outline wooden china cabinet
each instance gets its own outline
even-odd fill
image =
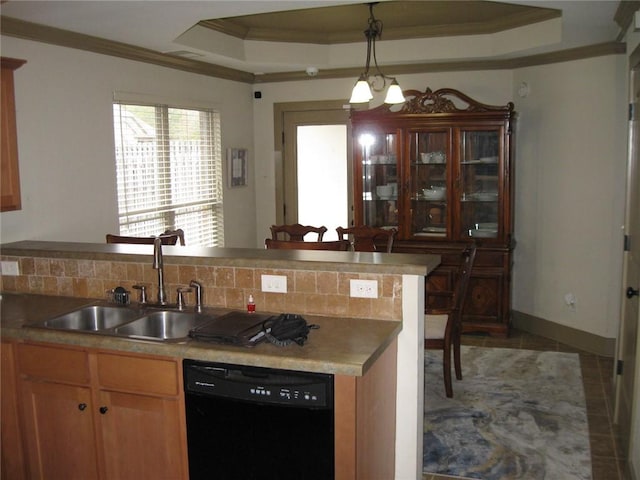
[[[499,336],[508,336],[510,313],[510,282],[513,247],[513,131],[516,117],[513,102],[503,106],[485,105],[456,90],[446,88],[433,91],[427,88],[424,93],[416,90],[405,91],[406,103],[394,106],[384,105],[365,111],[353,111],[351,116],[354,139],[355,198],[354,215],[356,224],[399,229],[392,251],[408,253],[430,253],[442,255],[442,265],[427,278],[427,307],[441,307],[447,298],[439,292],[452,290],[461,251],[468,244],[475,243],[478,249],[463,315],[464,332],[480,331]]]

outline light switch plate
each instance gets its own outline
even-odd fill
[[[271,275],[261,275],[261,286],[262,292],[279,293],[287,293],[287,276]]]
[[[369,298],[378,298],[378,284],[377,280],[366,280],[350,279],[350,297]]]
[[[2,261],[0,266],[2,274],[6,276],[19,276],[19,265],[17,261]]]

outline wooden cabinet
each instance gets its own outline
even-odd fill
[[[20,210],[21,206],[21,201],[18,160],[17,135],[15,113],[14,84],[13,72],[26,62],[23,60],[1,57],[0,91],[1,93],[0,122],[0,211]]]
[[[400,106],[383,105],[372,110],[351,112],[354,140],[355,196],[354,215],[356,224],[398,229],[393,252],[440,254],[443,263],[427,280],[427,305],[436,307],[443,299],[437,291],[453,290],[459,255],[466,244],[476,243],[478,250],[463,315],[464,331],[483,331],[498,335],[508,335],[510,308],[510,277],[513,245],[513,132],[515,117],[512,103],[502,106],[484,105],[453,89],[441,89],[433,92],[429,88],[424,92],[404,91],[408,100]]]
[[[181,363],[177,360],[126,356],[109,353],[98,353],[97,358],[98,410],[103,443],[106,479],[139,479],[143,478],[168,479],[187,478],[186,426],[182,388]],[[117,455],[109,454],[117,451]]]
[[[354,480],[391,479],[395,477],[396,406],[397,374],[397,341],[394,341],[381,355],[366,373],[361,377],[335,375],[335,395],[334,399],[335,409],[335,480]]]
[[[17,385],[15,363],[15,344],[11,342],[1,341],[0,354],[0,439],[2,447],[0,451],[1,458],[0,465],[0,478],[6,479],[19,480],[27,478],[24,466],[24,460],[18,415]]]
[[[86,349],[39,344],[18,344],[18,366],[28,473],[28,478],[94,478],[117,479],[162,478],[171,479],[188,478],[185,429],[180,362],[172,359],[108,353]]]

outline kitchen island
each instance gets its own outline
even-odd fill
[[[19,242],[2,246],[2,260],[18,262],[19,276],[2,276],[3,303],[3,345],[48,344],[85,353],[90,368],[106,354],[124,358],[200,359],[335,374],[336,387],[336,478],[419,478],[421,469],[422,363],[422,322],[424,277],[440,262],[437,256],[343,252],[273,251],[246,249],[199,249],[180,247],[165,247],[165,275],[170,291],[195,279],[203,283],[205,307],[219,310],[243,309],[249,294],[255,296],[259,311],[299,313],[322,328],[312,331],[305,347],[280,348],[266,344],[250,349],[190,342],[172,344],[22,328],[20,324],[80,306],[103,296],[105,291],[119,285],[129,288],[136,283],[155,284],[155,272],[151,267],[151,247],[138,245],[98,245],[51,242]],[[378,298],[354,298],[349,295],[350,279],[377,280]],[[261,275],[282,275],[287,277],[288,289],[286,294],[262,292],[260,286]],[[176,392],[175,399],[179,404],[181,392]]]

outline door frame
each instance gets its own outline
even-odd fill
[[[295,153],[296,138],[287,138],[285,132],[287,125],[286,114],[317,112],[317,120],[309,123],[300,123],[300,125],[312,125],[343,124],[334,120],[335,116],[341,111],[344,115],[344,123],[347,128],[347,181],[349,197],[349,221],[352,221],[353,207],[353,194],[352,190],[353,180],[353,171],[352,166],[353,156],[350,113],[351,109],[349,104],[345,104],[345,100],[328,100],[324,101],[288,102],[274,104],[274,142],[275,150],[281,154],[276,156],[275,163],[275,191],[276,213],[276,224],[285,224],[285,165],[289,156]],[[286,223],[294,223],[296,222],[286,218]]]
[[[626,450],[626,473],[629,474],[632,461],[630,444],[639,439],[634,437],[633,427],[640,421],[635,417],[640,414],[640,410],[637,405],[640,386],[637,384],[640,372],[636,371],[639,364],[638,357],[640,345],[640,315],[634,319],[628,315],[628,302],[637,300],[626,298],[626,287],[631,286],[638,289],[638,285],[629,285],[633,280],[628,268],[631,261],[639,262],[629,257],[633,255],[630,244],[623,253],[623,260],[621,303],[620,316],[614,367],[614,421],[619,427],[622,447]],[[625,234],[630,240],[629,244],[640,240],[633,237],[630,225],[632,215],[631,211],[633,199],[631,192],[633,188],[640,189],[638,185],[633,186],[631,182],[636,182],[640,160],[640,46],[628,57],[629,103],[634,105],[632,118],[629,119],[629,128],[626,181],[625,216],[624,222]],[[630,379],[631,404],[623,399],[623,383],[628,383]],[[636,323],[630,327],[627,324],[628,319]],[[618,370],[618,365],[622,365],[622,371]],[[635,162],[635,176],[632,166]],[[633,251],[638,251],[636,246]]]

